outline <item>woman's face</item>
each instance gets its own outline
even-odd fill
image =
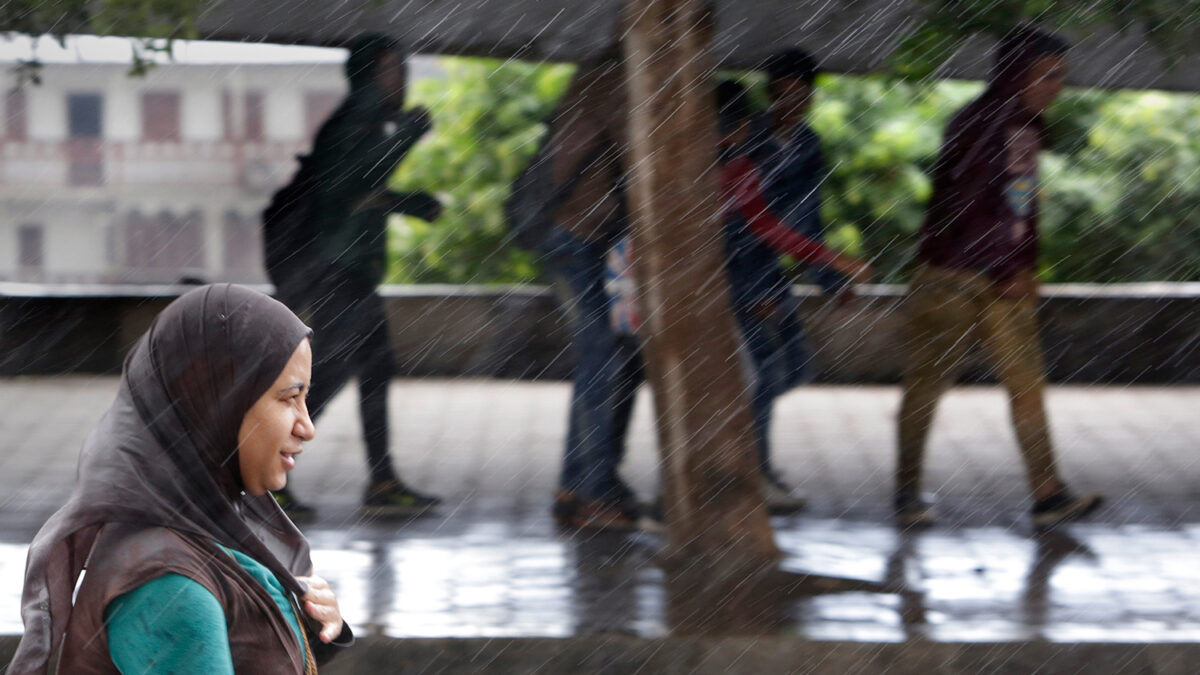
[[[295,456],[302,452],[301,444],[314,438],[315,430],[307,409],[306,400],[310,385],[312,354],[309,339],[301,342],[276,380],[244,416],[238,435],[238,461],[244,488],[250,495],[262,495],[268,491],[282,489],[286,484],[288,471],[295,467]]]

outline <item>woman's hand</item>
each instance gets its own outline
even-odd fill
[[[305,610],[309,616],[321,623],[319,638],[322,642],[327,644],[336,639],[342,630],[343,621],[335,594],[327,581],[317,575],[296,578],[308,585],[308,591],[301,599]]]

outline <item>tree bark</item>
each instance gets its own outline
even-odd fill
[[[700,575],[694,581],[705,587],[775,566],[779,555],[761,496],[759,471],[725,272],[717,175],[713,60],[708,53],[713,19],[704,4],[696,0],[626,0],[624,47],[629,86],[631,199],[636,267],[647,331],[644,351],[656,408],[667,532],[666,558]]]

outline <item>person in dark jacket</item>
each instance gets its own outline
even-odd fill
[[[755,150],[748,99],[743,87],[732,81],[722,81],[717,85],[718,123],[721,136],[720,156],[726,259],[733,311],[741,332],[743,345],[754,367],[750,397],[766,504],[771,513],[792,513],[804,505],[804,500],[780,484],[771,467],[769,433],[774,402],[791,384],[787,372],[798,366],[788,365],[787,321],[798,323],[790,293],[791,281],[784,272],[781,256],[789,256],[798,263],[831,270],[854,281],[866,281],[872,272],[866,263],[829,249],[820,239],[808,236],[778,215],[763,187],[763,172],[753,158]]]
[[[376,515],[415,515],[437,505],[441,500],[408,487],[394,469],[389,452],[388,387],[395,370],[384,304],[377,291],[386,271],[386,228],[389,213],[404,212],[433,221],[440,213],[440,205],[434,197],[421,193],[403,195],[388,191],[387,180],[412,147],[431,127],[429,112],[421,108],[405,110],[406,80],[406,51],[396,39],[383,35],[367,35],[353,43],[345,68],[351,87],[346,99],[317,132],[310,159],[318,183],[313,205],[316,235],[315,245],[321,265],[322,282],[309,304],[320,356],[314,367],[314,385],[309,406],[315,421],[351,377],[358,378],[361,417],[370,478],[363,500],[363,510]],[[314,512],[286,490],[275,494],[286,511],[295,518],[311,518]]]
[[[1018,27],[999,43],[986,92],[953,116],[946,129],[942,149],[933,170],[933,191],[920,233],[919,264],[906,298],[909,332],[908,352],[898,424],[898,462],[894,511],[900,524],[926,524],[935,518],[932,509],[920,496],[919,487],[924,449],[936,407],[970,345],[980,340],[1011,399],[1012,418],[1034,503],[1031,516],[1036,527],[1049,527],[1085,516],[1101,503],[1098,494],[1077,496],[1067,489],[1056,468],[1044,404],[1045,370],[1036,321],[1039,195],[1038,156],[1045,140],[1044,112],[1062,90],[1068,45],[1058,37],[1030,27]]]
[[[308,543],[268,493],[283,486],[314,431],[305,404],[312,358],[309,329],[283,304],[245,287],[223,284],[190,290],[160,313],[126,358],[116,399],[85,440],[71,497],[41,528],[29,547],[21,609],[25,630],[8,674],[45,673],[50,660],[57,656],[60,672],[86,675],[147,672],[307,674],[353,638],[328,583],[313,574]]]
[[[744,144],[746,156],[757,166],[762,193],[769,211],[795,233],[819,245],[824,240],[824,227],[821,217],[821,187],[829,174],[820,138],[807,122],[818,71],[817,61],[804,50],[796,48],[775,53],[765,63],[769,109],[753,119],[749,140]],[[803,508],[807,500],[802,492],[786,484],[770,458],[768,436],[773,398],[806,378],[809,356],[795,298],[791,294],[792,281],[779,264],[779,253],[761,243],[739,249],[729,269],[748,302],[752,294],[754,306],[742,314],[753,319],[749,324],[742,320],[743,333],[752,355],[758,380],[767,385],[756,390],[754,406],[760,460],[768,508],[775,512],[793,512]],[[826,262],[809,258],[808,272],[825,292],[848,298],[848,276]]]

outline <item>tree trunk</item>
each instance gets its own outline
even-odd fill
[[[761,496],[759,471],[725,272],[716,163],[714,72],[709,50],[713,18],[698,0],[627,0],[624,46],[629,79],[631,204],[634,218],[634,249],[648,336],[645,348],[648,375],[655,395],[667,532],[666,559],[696,574],[684,587],[716,589],[726,580],[774,567],[779,555]]]

